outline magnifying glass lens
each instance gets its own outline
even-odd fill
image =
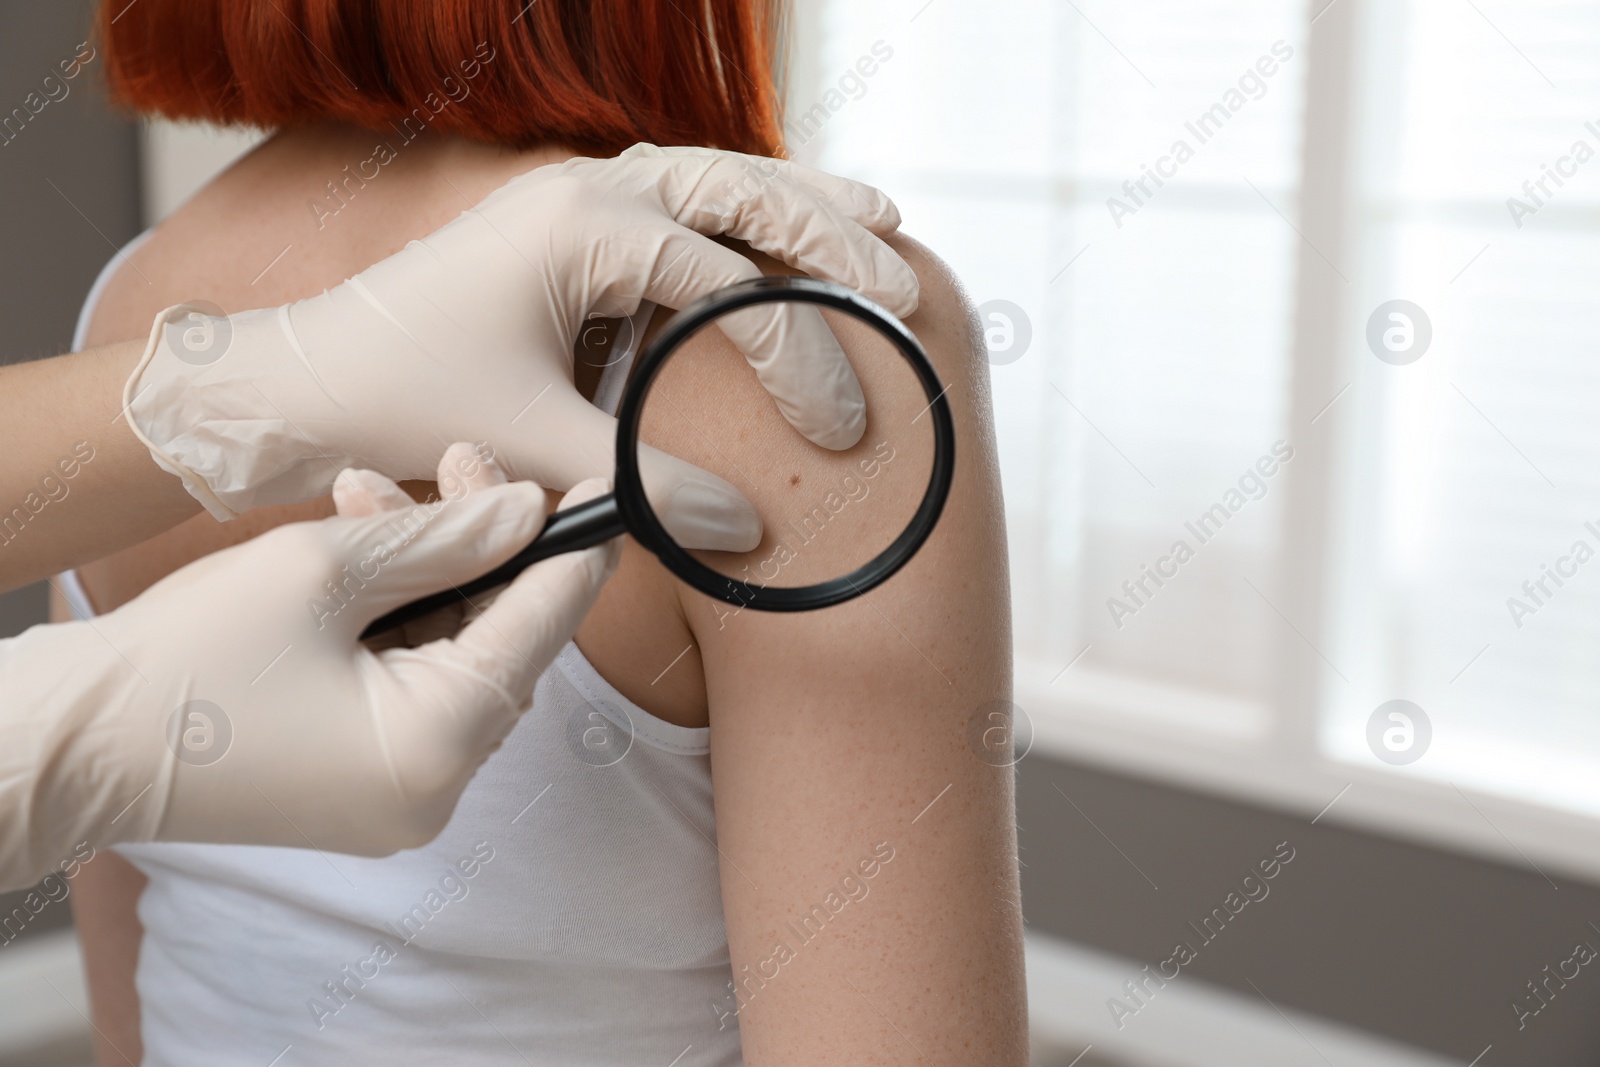
[[[812,587],[853,575],[885,553],[913,522],[928,490],[934,458],[934,429],[925,388],[911,365],[884,334],[849,314],[813,304],[762,303],[709,320],[675,349],[649,383],[642,402],[637,450],[640,470],[648,486],[657,449],[728,481],[754,505],[764,527],[760,543],[750,552],[709,551],[685,543],[687,555],[737,588],[748,586],[756,591]],[[823,327],[829,328],[851,360],[866,399],[867,430],[854,447],[839,452],[814,445],[790,427],[730,336],[745,338],[760,332],[763,318],[783,337],[816,338]],[[817,321],[783,324],[774,316],[805,316]],[[785,351],[784,357],[805,363],[806,351]]]

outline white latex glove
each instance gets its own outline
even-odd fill
[[[344,466],[371,467],[397,479],[429,477],[444,441],[487,442],[511,476],[558,489],[613,472],[615,421],[582,399],[571,384],[574,342],[589,317],[630,315],[644,299],[673,308],[760,271],[747,259],[702,234],[728,234],[812,274],[861,290],[903,317],[916,308],[918,288],[914,272],[880,237],[899,226],[895,205],[875,189],[788,163],[720,151],[638,145],[614,159],[577,159],[524,173],[430,236],[319,296],[281,308],[209,318],[181,305],[157,319],[145,358],[129,380],[124,398],[132,424],[158,462],[220,519],[258,505],[294,502],[323,495]],[[815,307],[787,305],[740,312],[724,325],[790,422],[818,445],[847,449],[864,433],[864,403],[856,375]],[[657,452],[644,471],[649,495],[668,530],[689,547],[748,550],[760,541],[760,519],[742,495],[721,479]]]
[[[497,484],[504,476],[456,444],[439,467],[443,506],[415,505],[393,483],[369,471],[345,471],[334,488],[342,516],[279,527],[254,540],[197,561],[165,578],[130,603],[94,621],[35,627],[0,648],[0,889],[29,885],[70,855],[73,847],[155,839],[289,846],[377,856],[424,844],[444,826],[467,782],[529,704],[536,679],[576,629],[616,563],[619,541],[555,558],[529,568],[454,639],[374,654],[358,641],[363,626],[388,610],[497,566],[536,536],[545,515],[544,492],[531,483]],[[596,480],[577,487],[565,503],[597,496],[607,485]]]

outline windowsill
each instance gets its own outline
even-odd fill
[[[1465,853],[1553,877],[1560,873],[1591,883],[1600,883],[1600,819],[1574,811],[1455,786],[1448,781],[1356,761],[1337,760],[1298,749],[1269,731],[1270,715],[1260,705],[1220,700],[1184,690],[1074,667],[1051,685],[1051,669],[1041,664],[1018,662],[1015,702],[1027,712],[1034,730],[1032,753],[1075,760],[1256,805],[1301,814],[1306,818]]]
[[[1077,724],[1080,720],[1113,725],[1120,729],[1141,734],[1178,730],[1189,736],[1191,743],[1225,744],[1264,738],[1271,722],[1265,704],[1206,693],[1187,687],[1159,682],[1076,664],[1051,680],[1044,665],[1018,663],[1018,682],[1026,675],[1040,679],[1047,701],[1055,715]],[[1033,705],[1019,701],[1032,714]]]

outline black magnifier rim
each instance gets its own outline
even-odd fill
[[[953,478],[955,458],[955,428],[943,385],[919,341],[898,319],[874,301],[842,285],[804,277],[766,276],[734,284],[687,306],[674,316],[639,358],[618,415],[615,496],[628,531],[682,581],[706,595],[743,608],[775,612],[797,612],[824,608],[858,597],[889,579],[913,557],[931,534],[945,506]],[[638,461],[637,442],[645,402],[656,375],[680,346],[706,325],[725,314],[762,303],[799,302],[833,308],[867,324],[889,340],[914,371],[929,402],[924,414],[932,418],[935,451],[927,491],[905,530],[878,555],[848,574],[813,585],[780,587],[747,584],[702,564],[673,541],[647,502]]]

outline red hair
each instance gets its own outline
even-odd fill
[[[136,110],[176,118],[276,128],[332,119],[372,129],[424,127],[522,148],[545,141],[596,154],[613,154],[638,141],[723,148],[765,155],[782,154],[781,118],[774,76],[778,13],[772,0],[347,0],[106,0],[97,17],[112,99]]]

